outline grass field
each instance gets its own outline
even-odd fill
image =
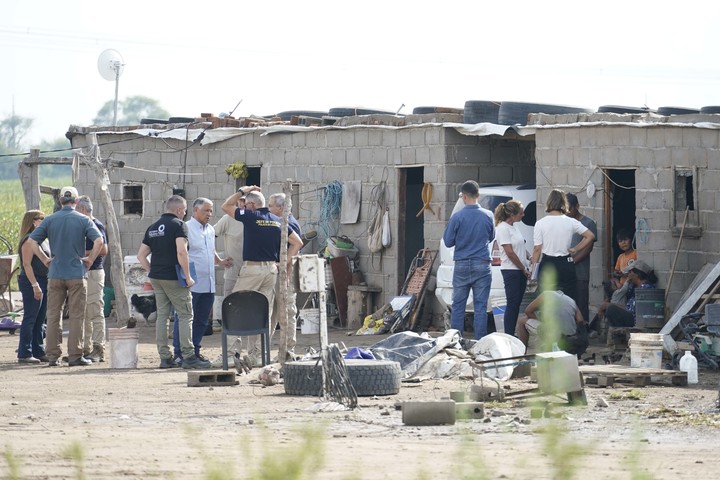
[[[17,246],[19,239],[19,231],[23,215],[26,211],[24,196],[20,180],[0,180],[0,254],[17,254]],[[71,178],[55,178],[51,179],[41,179],[41,184],[59,188],[71,184]],[[53,212],[53,199],[48,195],[41,195],[41,209],[47,216]],[[17,292],[17,281],[15,275],[11,284],[11,289]]]

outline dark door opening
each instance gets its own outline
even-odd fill
[[[413,260],[419,251],[424,248],[424,215],[416,216],[423,206],[422,199],[422,189],[424,181],[424,167],[414,167],[399,169],[398,195],[399,201],[399,212],[401,217],[398,222],[398,292],[400,291]]]
[[[617,244],[616,235],[622,229],[629,231],[634,237],[636,221],[636,200],[635,169],[607,169],[605,179],[605,225],[610,225],[611,228],[606,228],[605,235],[606,245],[613,246],[606,250],[606,256],[607,274],[612,273],[617,257],[621,252]],[[633,247],[637,246],[634,238]]]

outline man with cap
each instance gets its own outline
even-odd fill
[[[28,240],[37,255],[39,251],[39,244],[48,238],[52,249],[49,264],[46,345],[46,354],[52,367],[59,365],[62,354],[62,325],[63,305],[67,297],[69,316],[68,355],[69,366],[87,366],[93,362],[83,357],[83,339],[87,286],[87,271],[100,254],[104,244],[102,235],[92,221],[87,216],[75,211],[79,196],[75,187],[62,187],[59,201],[62,208],[49,216],[33,231]],[[86,238],[92,242],[92,248],[86,252]]]
[[[598,312],[598,316],[604,316],[609,326],[614,327],[634,327],[636,319],[636,306],[635,291],[638,289],[656,288],[656,284],[658,280],[653,269],[645,262],[641,260],[635,260],[630,263],[623,269],[623,273],[627,275],[628,290],[625,305],[619,305],[606,302],[601,305]]]

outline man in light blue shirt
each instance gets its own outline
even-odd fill
[[[479,186],[476,181],[468,180],[461,186],[461,195],[465,206],[450,218],[442,239],[447,247],[454,247],[453,294],[451,317],[451,327],[462,333],[464,329],[465,306],[471,289],[473,293],[474,317],[474,338],[479,339],[487,334],[487,306],[491,284],[491,260],[488,246],[494,237],[493,213],[483,208],[477,203],[479,196]]]
[[[204,362],[208,360],[200,352],[202,339],[208,326],[211,312],[213,308],[216,289],[215,280],[215,265],[221,265],[226,268],[232,266],[233,259],[222,260],[215,251],[215,230],[209,222],[213,215],[213,202],[207,198],[199,197],[193,203],[193,215],[186,223],[188,230],[188,246],[189,260],[194,267],[194,285],[190,288],[192,296],[193,319],[192,328],[192,339],[195,350],[195,356]],[[175,322],[173,342],[176,359],[182,358],[179,340],[179,333],[178,322]]]

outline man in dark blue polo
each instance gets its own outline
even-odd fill
[[[471,289],[473,294],[474,316],[474,338],[479,339],[487,334],[487,307],[492,279],[491,270],[491,260],[488,246],[494,237],[494,229],[493,214],[480,206],[477,202],[479,197],[479,186],[476,181],[468,180],[462,186],[460,191],[465,206],[450,218],[443,236],[445,246],[454,247],[453,296],[451,319],[451,327],[462,333],[464,329],[465,308]]]
[[[265,199],[259,186],[247,186],[241,188],[234,194],[227,198],[221,209],[244,225],[243,254],[244,263],[240,270],[238,279],[233,291],[248,290],[258,291],[267,296],[271,318],[274,300],[280,250],[281,232],[282,221],[280,217],[273,215],[265,205]],[[303,244],[299,235],[289,225],[288,230],[288,246],[287,263],[284,267],[290,272],[292,267],[292,257],[297,255]],[[256,354],[257,339],[255,339],[248,353],[252,357]]]

